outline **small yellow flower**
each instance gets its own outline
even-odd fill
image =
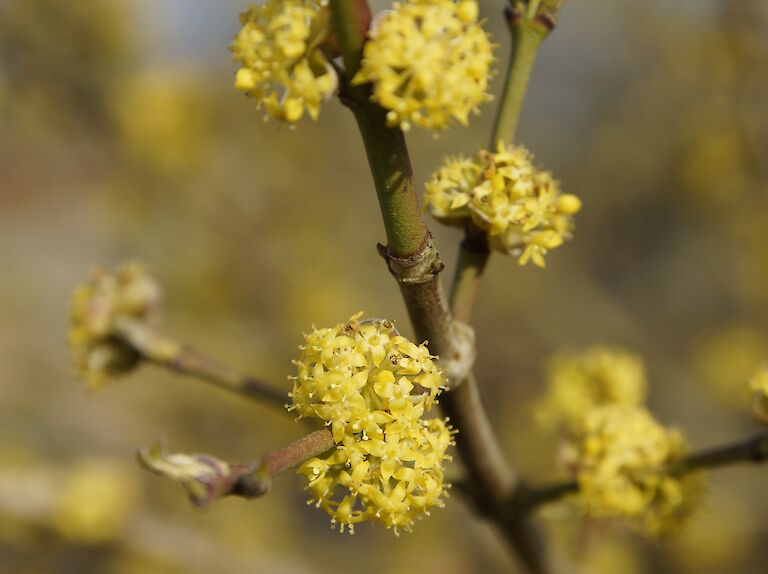
[[[749,388],[751,395],[751,401],[752,413],[755,419],[762,424],[768,424],[768,367],[761,367],[753,376],[749,382]]]
[[[491,98],[486,92],[493,57],[491,43],[477,20],[478,10],[475,0],[466,0],[456,3],[451,0],[413,0],[395,4],[392,11],[383,13],[374,23],[369,33],[369,41],[365,44],[361,69],[353,80],[354,84],[373,83],[373,99],[388,111],[387,121],[390,126],[398,125],[406,131],[412,125],[439,131],[456,121],[463,125],[468,123],[469,113],[478,111],[478,106]]]
[[[592,408],[572,429],[570,438],[562,450],[562,461],[579,485],[579,491],[573,498],[591,517],[622,517],[636,519],[649,533],[657,533],[674,528],[689,512],[699,490],[697,476],[683,480],[668,473],[666,468],[669,463],[682,457],[686,450],[684,439],[677,431],[662,427],[644,407],[613,405]]]
[[[95,270],[90,280],[78,286],[73,293],[70,310],[70,325],[68,333],[69,346],[78,371],[92,387],[97,388],[103,384],[107,376],[129,372],[139,364],[140,357],[132,347],[115,335],[115,324],[123,317],[146,322],[154,315],[160,299],[160,289],[140,264],[128,263],[119,266],[114,273],[108,273],[100,269]]]
[[[443,465],[448,447],[453,443],[451,430],[446,420],[423,418],[443,388],[444,379],[425,345],[416,345],[396,333],[392,324],[386,321],[361,321],[361,313],[332,328],[316,329],[304,337],[300,359],[296,362],[297,376],[293,378],[292,404],[289,408],[303,417],[318,418],[331,428],[337,448],[325,458],[313,458],[298,469],[307,479],[313,502],[330,514],[332,524],[339,524],[342,531],[348,526],[352,533],[355,524],[365,520],[380,522],[389,528],[410,530],[414,520],[428,513],[429,508],[441,505],[446,487],[443,483]]]
[[[469,203],[473,196],[473,192],[481,177],[483,167],[471,159],[465,156],[448,157],[444,163],[426,184],[425,202],[432,216],[444,223],[450,225],[463,226],[465,222],[470,216]]]
[[[435,218],[447,224],[463,226],[470,217],[474,224],[487,233],[490,247],[500,252],[517,256],[521,266],[532,260],[540,268],[545,266],[545,254],[570,238],[573,226],[573,215],[581,209],[581,202],[576,196],[561,193],[559,185],[549,172],[538,170],[533,166],[531,153],[522,147],[507,147],[501,142],[496,153],[481,150],[471,158],[461,156],[448,158],[426,185],[425,204]]]
[[[327,37],[329,28],[326,2],[314,0],[267,0],[265,4],[251,7],[240,15],[242,27],[231,44],[234,61],[242,66],[237,72],[235,78],[235,88],[258,101],[259,106],[263,106],[269,116],[291,123],[297,122],[306,112],[314,119],[318,117],[321,104],[335,92],[338,80],[335,71],[319,47]]]
[[[612,404],[630,406],[641,405],[645,398],[647,386],[643,363],[640,357],[617,347],[594,346],[581,353],[559,353],[550,360],[547,366],[546,378],[547,390],[545,395],[538,405],[535,413],[538,424],[547,429],[571,428],[590,410],[598,406]]]

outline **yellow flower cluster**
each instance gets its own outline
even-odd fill
[[[69,346],[77,369],[92,387],[99,388],[107,376],[125,373],[133,369],[140,360],[138,353],[127,343],[115,335],[115,325],[122,318],[144,321],[149,320],[154,313],[160,298],[160,289],[140,264],[126,263],[118,267],[113,274],[99,269],[95,270],[90,281],[77,286],[73,294],[70,311],[70,325],[68,333]]]
[[[678,432],[661,426],[645,408],[637,406],[608,405],[595,408],[585,415],[572,430],[570,439],[562,451],[562,461],[579,485],[575,499],[589,515],[597,517],[624,517],[637,519],[652,534],[675,528],[688,513],[699,489],[696,476],[683,479],[672,475],[665,469],[668,464],[682,457],[686,449],[682,435]]]
[[[639,356],[616,347],[593,346],[581,353],[566,352],[555,355],[549,362],[547,369],[547,393],[537,406],[535,414],[538,423],[546,429],[571,428],[589,411],[598,406],[613,404],[629,406],[641,405],[645,399],[647,385],[643,362]]]
[[[499,252],[519,256],[519,264],[524,265],[531,259],[537,266],[545,267],[544,256],[548,250],[559,246],[570,237],[573,226],[573,215],[581,209],[581,201],[574,195],[561,193],[559,185],[549,172],[538,170],[533,166],[531,154],[524,147],[508,147],[500,142],[496,153],[481,150],[471,158],[461,156],[448,158],[426,185],[425,204],[435,218],[448,224],[463,225],[469,218],[481,229],[487,232],[490,246]]]
[[[445,128],[454,120],[466,126],[470,112],[476,112],[479,105],[491,99],[486,92],[493,57],[491,43],[477,20],[479,10],[475,0],[413,0],[394,4],[393,10],[382,14],[374,23],[364,50],[361,69],[353,80],[354,84],[373,83],[373,99],[388,111],[387,121],[390,126],[398,125],[404,130],[408,130],[411,124],[428,129],[437,130]]]
[[[751,401],[752,413],[755,419],[763,424],[768,424],[768,367],[763,367],[757,371],[749,381],[749,388],[751,396]]]
[[[441,506],[446,487],[443,483],[443,463],[447,459],[446,450],[453,443],[451,429],[443,418],[423,418],[441,391],[444,379],[425,345],[417,345],[398,335],[390,321],[360,321],[360,312],[344,324],[316,330],[305,336],[300,359],[295,362],[298,372],[293,385],[291,408],[301,416],[320,419],[331,428],[337,448],[324,458],[314,458],[301,465],[299,472],[307,477],[309,490],[316,505],[330,514],[332,524],[340,523],[342,532],[347,525],[352,533],[355,524],[367,520],[381,523],[389,528],[410,530],[415,518],[425,515],[432,506]]]
[[[240,15],[242,27],[231,44],[234,61],[242,66],[236,73],[235,87],[258,101],[259,105],[264,107],[268,115],[292,123],[298,121],[306,111],[314,120],[318,117],[321,104],[335,92],[337,85],[337,75],[320,48],[328,33],[328,10],[323,0],[267,0],[265,4],[252,7]]]

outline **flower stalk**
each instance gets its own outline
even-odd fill
[[[539,47],[542,41],[552,29],[554,16],[537,18],[538,2],[530,2],[525,17],[514,8],[510,8],[505,12],[512,36],[512,51],[505,77],[502,98],[497,113],[490,142],[490,150],[496,149],[499,143],[511,145],[514,141],[518,123],[530,77]],[[483,273],[490,257],[490,251],[485,233],[480,230],[470,220],[465,229],[465,239],[460,245],[456,269],[451,291],[451,308],[457,320],[469,322],[471,318]]]
[[[512,56],[509,61],[504,89],[500,105],[494,126],[491,144],[492,150],[500,141],[509,144],[513,142],[533,66],[535,61],[539,46],[551,29],[548,24],[540,19],[530,16],[524,17],[518,13],[514,9],[510,9],[507,14],[510,29],[512,34],[513,48]]]
[[[116,335],[124,340],[146,361],[180,374],[205,381],[227,390],[283,410],[287,399],[286,392],[256,378],[243,374],[228,366],[218,362],[189,346],[180,343],[154,330],[143,322],[121,317],[115,324]]]

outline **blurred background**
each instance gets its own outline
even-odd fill
[[[396,320],[401,331],[410,331],[399,293],[374,249],[384,234],[362,146],[351,115],[335,101],[324,106],[319,123],[303,120],[296,131],[270,122],[232,87],[234,67],[227,49],[245,2],[189,0],[0,0],[0,448],[0,573],[70,573],[389,572],[465,572],[514,570],[515,566],[491,528],[473,519],[457,493],[411,534],[396,538],[383,528],[358,528],[354,539],[330,530],[327,515],[306,505],[299,478],[289,473],[262,500],[222,500],[204,514],[193,510],[177,486],[139,470],[134,449],[164,436],[173,451],[208,452],[233,461],[246,461],[300,436],[290,417],[197,383],[147,367],[94,395],[75,377],[65,343],[68,298],[95,263],[110,268],[126,258],[144,261],[165,288],[164,329],[209,354],[286,387],[301,330],[340,322],[358,310]],[[477,306],[478,368],[486,403],[508,453],[527,476],[557,480],[554,439],[534,430],[530,405],[542,391],[542,366],[554,352],[602,343],[621,344],[645,357],[652,408],[662,422],[682,428],[694,449],[730,441],[756,431],[747,414],[746,379],[768,356],[768,5],[762,0],[613,1],[569,1],[556,31],[540,49],[518,136],[584,205],[573,241],[548,254],[546,271],[494,255]],[[707,500],[681,535],[651,542],[618,525],[586,523],[558,504],[540,513],[559,551],[573,559],[576,571],[600,573],[687,572],[759,573],[768,558],[768,500],[764,487],[768,469],[742,467],[712,473]],[[468,129],[453,129],[438,138],[413,130],[408,139],[420,184],[448,153],[471,152],[486,144],[495,106],[490,103]],[[509,40],[500,17],[502,2],[480,1],[505,69]],[[460,232],[431,225],[450,277]]]

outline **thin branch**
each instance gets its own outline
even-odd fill
[[[155,331],[142,322],[122,318],[116,325],[116,335],[124,339],[148,362],[186,376],[200,379],[259,402],[265,403],[283,410],[287,400],[287,392],[253,377],[241,373],[230,367],[216,361],[189,346],[183,345],[168,337]]]
[[[379,248],[392,274],[398,282],[416,335],[420,340],[428,340],[431,352],[440,356],[441,365],[448,373],[451,388],[441,397],[441,406],[459,432],[456,438],[459,452],[468,470],[475,504],[502,530],[531,572],[545,572],[543,555],[531,546],[529,538],[520,534],[529,530],[502,521],[497,511],[514,483],[514,477],[502,454],[484,410],[471,369],[475,351],[470,328],[455,324],[439,277],[443,265],[433,244],[424,219],[423,211],[413,180],[411,164],[404,136],[400,129],[386,127],[386,112],[368,99],[346,97],[344,101],[355,115],[364,143],[379,202],[388,242],[387,246]],[[359,63],[360,49],[365,39],[365,31],[350,25],[342,25],[341,21],[359,21],[358,12],[368,8],[359,0],[331,0],[332,19],[335,23],[346,68],[354,71]]]
[[[572,494],[578,491],[579,487],[578,483],[574,481],[566,481],[548,485],[534,486],[521,483],[517,487],[507,503],[507,513],[511,515],[524,514],[530,512],[535,508],[542,505],[559,500],[567,495]]]
[[[289,469],[297,466],[333,448],[335,444],[331,432],[325,428],[313,432],[283,448],[270,453],[251,463],[241,464],[228,463],[210,455],[202,454],[186,454],[166,453],[159,442],[148,448],[138,450],[137,457],[141,465],[152,472],[179,482],[186,490],[192,503],[199,508],[205,508],[212,502],[224,496],[234,495],[246,498],[253,498],[262,496],[270,490],[273,477]]]
[[[527,18],[531,19],[535,18],[537,14],[539,9],[539,5],[541,4],[541,0],[530,0],[527,9]]]
[[[676,475],[681,475],[700,470],[711,469],[746,463],[761,464],[768,461],[768,434],[760,434],[744,441],[700,451],[689,455],[681,460],[669,466],[669,472]]]
[[[513,47],[505,77],[503,93],[490,140],[490,150],[495,150],[499,143],[511,144],[514,140],[519,118],[533,66],[540,43],[552,28],[554,19],[548,20],[537,19],[538,2],[529,2],[526,18],[512,7],[508,8],[506,14],[513,41]],[[481,278],[490,256],[490,252],[484,233],[469,220],[465,229],[465,238],[460,246],[456,270],[451,291],[451,308],[456,319],[466,322],[470,321],[478,293]]]
[[[506,75],[504,90],[494,126],[491,142],[492,149],[496,147],[498,142],[511,143],[514,139],[522,107],[534,62],[541,42],[551,29],[548,23],[539,19],[525,18],[513,9],[508,9],[507,16],[513,40],[513,50]]]
[[[665,471],[672,475],[681,476],[699,471],[715,469],[740,464],[761,464],[768,461],[768,434],[761,434],[745,440],[692,453],[678,461],[672,462],[667,467]],[[515,514],[529,511],[539,506],[559,500],[565,496],[578,492],[579,486],[577,482],[571,481],[566,481],[559,483],[537,487],[520,484],[508,502],[508,513]]]
[[[464,240],[460,243],[455,274],[453,280],[450,297],[451,310],[455,319],[466,323],[470,322],[478,294],[481,279],[490,256],[490,251],[485,233],[476,227],[472,222],[468,220]]]

